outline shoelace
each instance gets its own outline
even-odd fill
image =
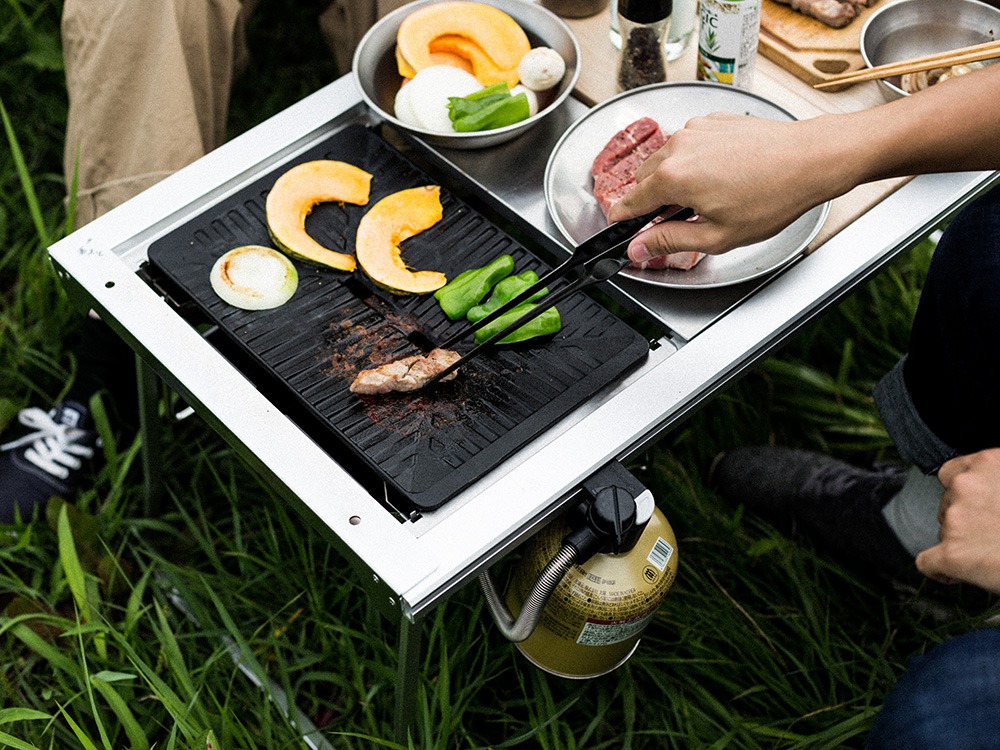
[[[25,459],[44,471],[61,479],[66,479],[71,469],[79,469],[82,464],[81,458],[90,458],[93,454],[93,448],[77,443],[88,434],[85,430],[58,423],[53,418],[53,414],[36,407],[29,407],[19,412],[19,421],[25,426],[35,431],[0,446],[0,451],[11,450],[30,444],[24,455]]]

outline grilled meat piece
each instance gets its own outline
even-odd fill
[[[856,5],[865,4],[866,0],[860,0],[856,3],[848,1],[836,0],[776,0],[776,2],[789,6],[794,10],[818,20],[825,24],[834,28],[841,28],[849,24],[858,14]]]
[[[350,386],[350,392],[367,395],[386,394],[393,391],[408,392],[420,389],[433,377],[458,360],[461,356],[456,352],[444,349],[434,349],[426,355],[418,355],[407,357],[384,364],[375,368],[360,371]],[[442,378],[443,381],[452,380],[457,376],[457,371]]]

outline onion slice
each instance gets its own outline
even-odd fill
[[[292,297],[298,287],[298,275],[295,267],[287,257],[270,247],[255,245],[249,245],[232,249],[221,256],[214,265],[210,274],[211,286],[218,296],[230,305],[248,310],[261,310],[274,308],[282,305]]]

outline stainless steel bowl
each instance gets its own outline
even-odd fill
[[[866,65],[870,67],[950,50],[1000,38],[1000,9],[979,0],[898,0],[881,8],[871,15],[861,30],[860,50]],[[898,77],[878,80],[878,84],[887,100],[906,96]]]
[[[418,0],[394,11],[375,24],[360,41],[353,58],[352,75],[364,101],[378,114],[399,127],[417,134],[424,140],[433,145],[459,149],[476,149],[497,145],[513,139],[536,124],[562,103],[571,92],[580,73],[580,48],[574,35],[559,17],[538,5],[517,0],[475,0],[503,10],[523,28],[533,46],[548,46],[560,53],[566,62],[566,74],[558,86],[548,92],[539,92],[539,111],[524,121],[489,131],[449,134],[414,127],[399,120],[393,115],[393,102],[401,83],[394,56],[397,33],[402,20],[413,10],[436,3],[441,0]]]

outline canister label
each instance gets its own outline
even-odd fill
[[[600,620],[591,618],[587,619],[576,640],[577,644],[589,646],[604,646],[622,642],[641,634],[649,621],[655,613],[655,608],[641,616],[625,620]]]
[[[751,87],[757,48],[760,23],[760,0],[701,0],[701,12],[697,67],[697,79],[734,85],[744,88]]]

